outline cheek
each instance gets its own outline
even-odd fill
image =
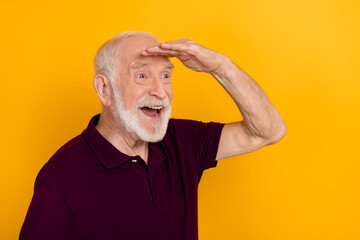
[[[127,104],[126,102],[124,108],[129,111],[131,111],[135,110],[136,103],[134,102],[128,102]]]
[[[134,87],[135,88],[127,88],[123,95],[123,99],[124,108],[127,110],[134,110],[134,109],[136,106],[137,102],[144,94],[144,93],[143,89]]]
[[[167,95],[168,95],[170,102],[172,99],[174,94],[173,91],[172,85],[171,84],[168,88],[167,86],[167,90],[165,91],[167,91]]]
[[[132,111],[136,105],[136,99],[134,94],[124,94],[122,97],[121,101],[122,101],[123,106],[125,110]]]

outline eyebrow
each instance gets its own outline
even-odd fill
[[[148,62],[137,62],[133,64],[129,67],[132,69],[136,69],[141,68],[149,64]],[[169,68],[172,69],[174,68],[174,64],[171,62],[167,62],[165,66],[165,68]]]
[[[149,62],[137,62],[133,64],[129,67],[131,68],[138,69],[136,68],[141,68],[149,64],[147,63]]]
[[[165,67],[168,68],[174,69],[172,68],[174,68],[174,64],[172,62],[168,62]]]

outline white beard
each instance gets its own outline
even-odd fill
[[[125,127],[126,131],[130,132],[134,132],[140,139],[146,142],[156,142],[161,141],[164,137],[166,133],[171,112],[171,107],[170,103],[169,98],[163,100],[159,100],[158,98],[145,95],[138,100],[135,106],[132,110],[125,110],[120,92],[117,87],[118,86],[113,86],[114,104],[112,110],[117,120]],[[153,105],[159,105],[163,106],[161,114],[160,119],[152,124],[152,130],[148,130],[140,126],[140,122],[138,114],[138,111],[141,111],[139,107],[147,106],[151,106]]]

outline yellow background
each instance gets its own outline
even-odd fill
[[[217,168],[206,171],[199,188],[199,239],[292,240],[307,240],[360,239],[360,147],[359,143],[360,129],[360,1],[340,0],[247,0],[215,1],[211,0],[153,1],[140,0],[126,1],[64,1],[3,1],[0,16],[1,23],[0,54],[1,79],[0,90],[1,105],[0,182],[0,239],[16,239],[32,196],[35,178],[40,168],[59,147],[83,130],[92,116],[99,112],[100,105],[92,84],[92,60],[97,49],[103,42],[120,32],[128,30],[143,30],[151,32],[168,41],[186,37],[229,56],[261,85],[286,122],[289,132],[279,143],[248,154],[220,161]],[[235,121],[241,117],[231,99],[216,81],[206,74],[194,72],[185,68],[175,58],[173,117],[225,122]]]

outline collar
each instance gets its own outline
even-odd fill
[[[97,158],[102,164],[105,167],[109,169],[115,168],[133,159],[142,160],[142,158],[138,155],[134,156],[130,156],[125,154],[121,152],[115,147],[99,133],[95,127],[100,117],[100,114],[96,114],[90,121],[87,128],[81,134]],[[149,143],[148,164],[149,168],[155,169],[164,158],[161,147],[161,142],[157,143]]]

